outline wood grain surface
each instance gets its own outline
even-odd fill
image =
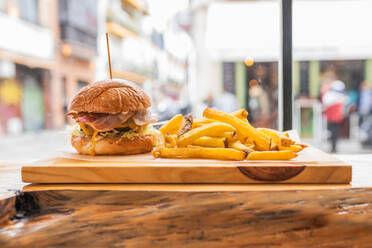
[[[102,184],[79,184],[75,183],[73,184],[28,184],[23,188],[22,192],[29,192],[53,190],[66,190],[89,191],[121,191],[125,192],[130,191],[146,191],[169,192],[215,192],[217,191],[222,192],[237,191],[241,192],[250,191],[290,191],[303,190],[310,191],[319,190],[348,189],[353,187],[349,184],[278,184],[274,185],[272,184]]]
[[[0,247],[193,247],[369,247],[372,242],[372,189],[335,189],[333,190],[296,191],[206,192],[111,191],[79,191],[71,190],[27,192],[18,196],[17,201],[23,201],[24,209],[17,209],[22,212],[6,226],[0,229]]]
[[[342,155],[342,159],[353,164],[353,180],[351,185],[324,184],[155,184],[25,184],[20,181],[20,165],[15,163],[0,164],[0,247],[188,247],[370,247],[372,235],[371,195],[372,155]],[[15,195],[24,185],[23,194]]]
[[[115,157],[106,158],[81,156],[75,156],[76,159],[58,158],[47,163],[23,166],[22,171],[22,178],[23,182],[40,183],[268,183],[350,183],[352,171],[351,166],[314,148],[308,148],[295,159],[290,161],[226,161],[191,159],[155,159],[147,154],[122,157],[120,161]]]
[[[16,212],[15,205],[15,201],[16,197],[13,197],[15,196],[4,199],[0,199],[0,227],[3,226],[7,225],[10,219],[11,219],[15,216]]]

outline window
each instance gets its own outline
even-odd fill
[[[368,0],[349,0],[341,1],[325,0],[321,1],[305,0],[293,0],[293,49],[294,65],[293,70],[295,90],[295,112],[294,116],[295,128],[299,130],[304,142],[312,144],[326,151],[336,151],[342,153],[352,153],[371,149],[372,126],[370,121],[372,114],[372,102],[370,98],[372,90],[372,45],[372,34],[367,31],[372,18],[369,13],[372,7],[372,2]],[[327,139],[336,135],[337,139],[331,147]],[[337,122],[337,132],[331,128],[336,124]],[[336,121],[336,113],[340,113]],[[341,111],[336,111],[338,106]],[[315,12],[317,18],[313,18]]]
[[[6,4],[5,0],[0,0],[0,12],[6,12]]]
[[[206,17],[202,14],[203,7],[194,11],[195,19],[194,25],[195,29],[193,38],[196,45],[196,51],[199,57],[198,79],[200,83],[200,94],[206,94],[205,98],[209,99],[211,95],[215,97],[216,104],[211,106],[228,112],[235,108],[245,108],[250,113],[248,117],[254,126],[260,126],[276,128],[278,124],[278,76],[279,36],[279,1],[231,1],[227,2],[214,2],[209,5]],[[205,20],[206,24],[206,31],[202,30],[196,25]],[[228,94],[234,94],[237,101],[236,105],[227,99],[233,98]],[[219,87],[211,87],[216,81],[221,83]],[[220,69],[215,65],[217,60],[221,64]],[[205,35],[205,41],[199,40]]]
[[[35,23],[33,24],[38,24],[38,0],[19,0],[19,6],[20,14],[20,18],[28,22]]]

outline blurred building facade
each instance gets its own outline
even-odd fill
[[[277,127],[278,71],[279,47],[279,11],[280,1],[251,0],[243,1],[191,1],[193,39],[198,50],[197,64],[198,64],[197,84],[204,84],[199,94],[199,102],[218,98],[225,90],[235,95],[239,105],[249,111],[249,117],[254,125],[273,127]],[[372,86],[372,34],[366,30],[371,19],[369,12],[372,7],[372,2],[367,0],[326,1],[296,0],[293,3],[293,54],[294,58],[293,75],[295,102],[295,128],[301,131],[303,137],[323,139],[327,137],[325,131],[326,127],[322,115],[321,90],[326,73],[333,73],[337,79],[345,83],[348,99],[345,119],[342,125],[341,135],[345,138],[355,138],[355,130],[361,123],[355,118],[359,109],[362,84]]]
[[[163,120],[168,119],[182,111],[189,111],[188,80],[189,54],[191,40],[187,36],[185,32],[177,23],[176,18],[164,23],[160,28],[154,20],[154,15],[159,17],[159,13],[151,13],[151,9],[147,1],[121,0],[110,0],[106,2],[105,11],[105,25],[104,29],[110,34],[111,54],[111,60],[113,77],[133,81],[143,88],[150,97],[152,101],[152,110],[159,114],[159,120]],[[107,78],[108,72],[107,53],[104,32],[100,32],[98,41],[101,46],[99,50],[99,68],[97,68],[97,79]],[[153,5],[162,6],[162,1],[152,2]]]
[[[2,0],[0,7],[0,24],[2,32],[2,37],[0,44],[0,133],[18,133],[22,131],[35,131],[47,128],[62,128],[66,121],[65,112],[67,108],[68,99],[81,87],[94,79],[95,73],[94,59],[96,55],[97,19],[96,1],[92,0],[73,1],[63,0]]]
[[[68,104],[74,94],[82,87],[97,80],[109,78],[105,32],[109,33],[113,77],[132,81],[143,87],[152,99],[154,111],[159,113],[159,119],[166,119],[182,111],[189,112],[191,108],[188,90],[190,55],[192,43],[181,24],[169,20],[161,29],[155,24],[153,17],[150,13],[147,1],[143,0],[30,0],[0,0],[0,26],[2,33],[0,44],[0,134],[6,134],[62,128],[72,120],[66,116]]]

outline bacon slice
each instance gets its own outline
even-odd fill
[[[148,109],[144,110],[136,111],[132,118],[135,124],[139,126],[147,125],[148,124],[157,122],[157,118],[155,114],[151,113]]]
[[[102,132],[109,131],[121,125],[134,115],[134,112],[129,112],[125,113],[112,114],[90,113],[84,113],[72,114],[74,119],[83,124],[86,124],[90,126],[94,129],[99,132]]]

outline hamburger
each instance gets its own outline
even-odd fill
[[[77,122],[71,136],[71,144],[80,154],[91,155],[124,155],[146,153],[152,150],[155,141],[156,131],[149,126],[149,124],[157,121],[156,117],[148,109],[151,105],[148,95],[139,87],[135,84],[124,80],[115,79],[97,82],[82,88],[73,98],[70,105],[68,114]]]

